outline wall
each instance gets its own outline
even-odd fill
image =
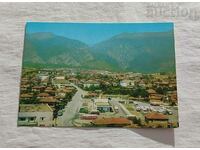
[[[200,147],[200,137],[199,133],[200,129],[200,96],[199,92],[200,86],[200,58],[200,45],[199,41],[200,35],[200,3],[178,3],[169,4],[135,3],[47,3],[0,3],[0,81],[0,146],[3,147],[174,147]],[[180,125],[179,129],[119,129],[115,128],[107,129],[103,128],[97,129],[85,129],[59,128],[17,127],[17,123],[19,88],[20,75],[23,49],[24,27],[26,21],[57,21],[61,22],[65,21],[72,22],[162,22],[169,21],[175,23],[176,55],[178,88]]]

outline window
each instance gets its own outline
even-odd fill
[[[18,120],[21,121],[26,121],[26,118],[24,117],[19,117]]]
[[[40,117],[40,120],[44,120],[46,118],[44,117]]]
[[[34,120],[35,122],[36,117],[29,117],[28,120],[33,122]]]

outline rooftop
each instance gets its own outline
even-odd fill
[[[52,112],[53,111],[49,105],[47,104],[20,104],[19,108],[19,112]]]
[[[150,113],[146,115],[145,114],[145,118],[149,119],[160,120],[168,120],[168,117],[165,115],[158,113]]]
[[[96,125],[114,125],[112,124],[119,125],[130,125],[131,123],[129,122],[131,121],[125,118],[99,118],[101,119],[96,119],[92,122]]]
[[[56,99],[53,97],[49,96],[49,97],[42,98],[38,101],[45,103],[54,103],[58,102],[57,99]]]
[[[108,102],[96,102],[95,104],[98,106],[110,106]]]

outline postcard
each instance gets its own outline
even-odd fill
[[[18,126],[59,127],[112,127],[135,128],[175,128],[179,126],[178,115],[178,107],[176,75],[174,27],[173,23],[80,23],[28,22],[25,27],[24,47],[19,99]]]

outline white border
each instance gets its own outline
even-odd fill
[[[0,0],[0,2],[200,2],[199,0]]]
[[[154,149],[161,150],[169,150],[174,149],[183,150],[183,148],[37,148],[37,150],[48,150],[52,149],[57,150],[98,150],[96,149],[100,150],[104,150],[102,149],[109,150],[117,150],[115,149],[120,150],[156,150]],[[0,150],[15,150],[17,149],[21,150],[22,148],[0,148]],[[184,148],[184,150],[192,150],[197,148]],[[24,148],[22,149],[25,150],[34,150],[31,148]]]

